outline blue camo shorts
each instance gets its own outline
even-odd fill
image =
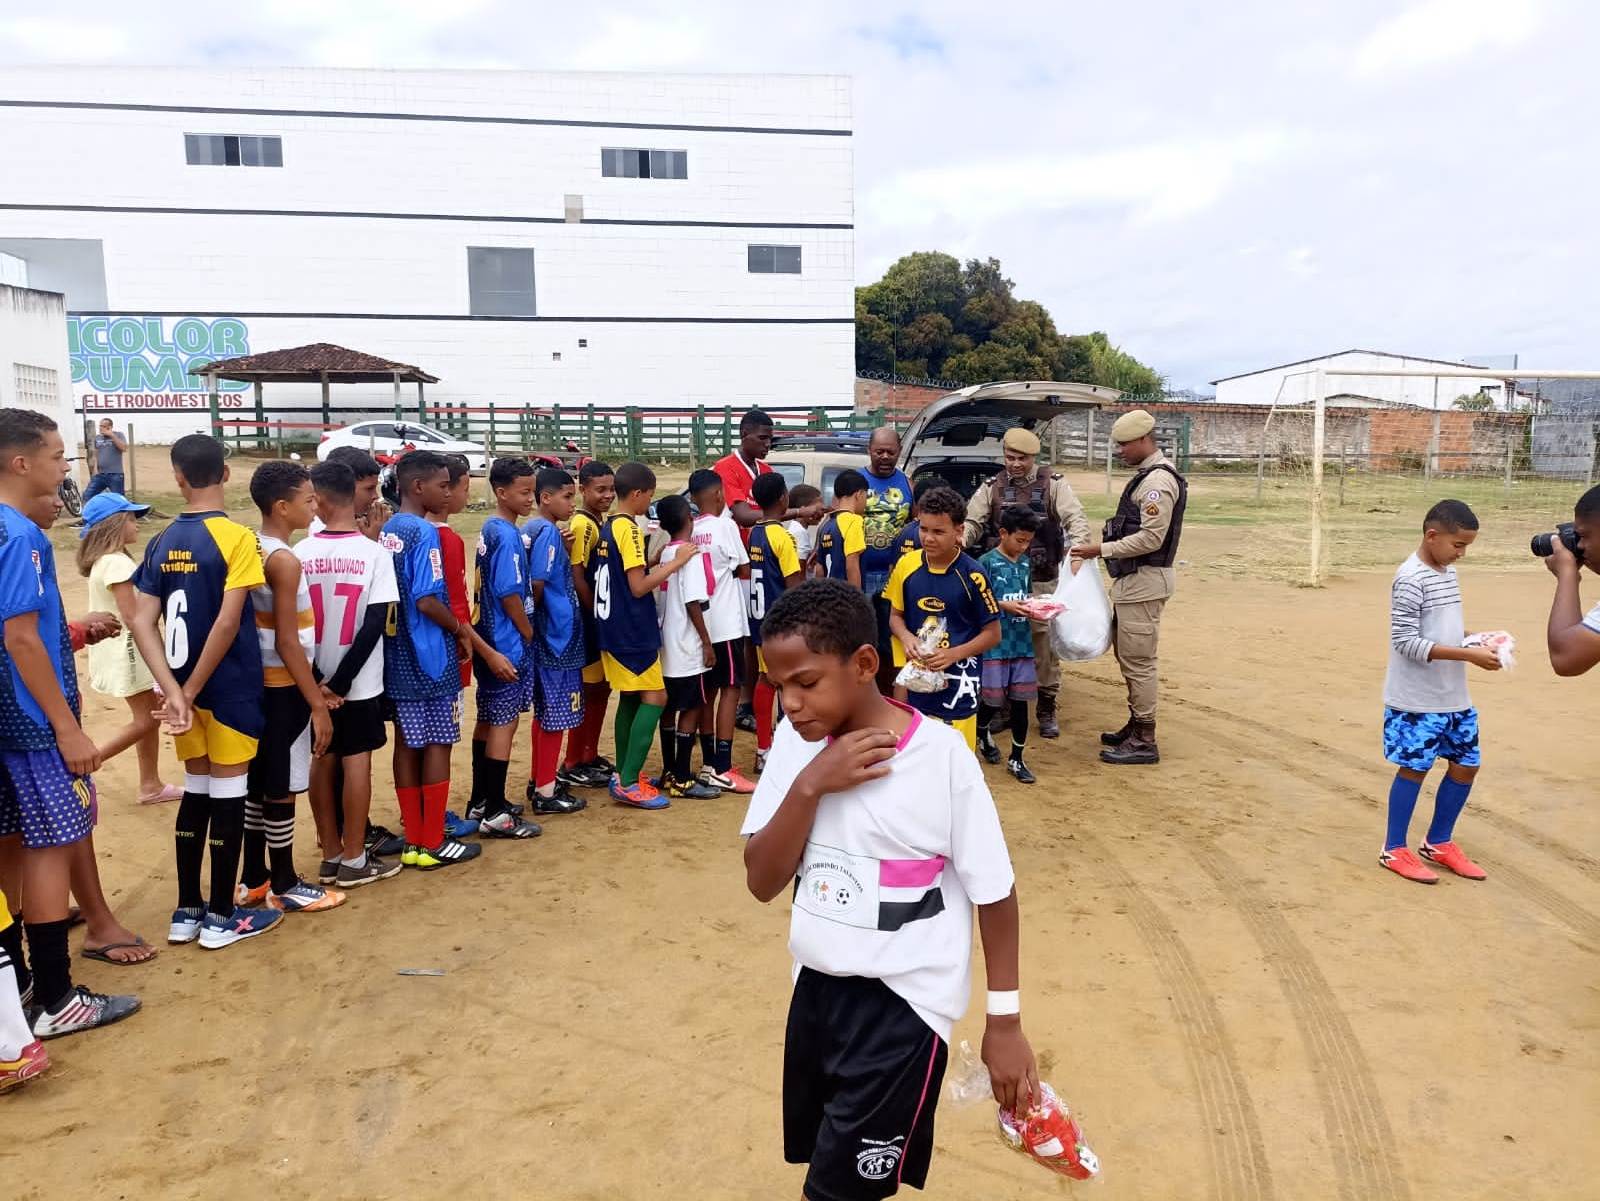
[[[477,721],[493,726],[508,725],[532,707],[535,675],[531,662],[524,662],[515,681],[507,682],[480,678],[477,690]]]
[[[1385,758],[1396,766],[1419,772],[1426,772],[1441,758],[1464,767],[1478,767],[1481,761],[1479,745],[1479,716],[1475,708],[1452,712],[1418,713],[1385,707],[1383,737]]]
[[[90,834],[98,818],[96,791],[91,777],[71,775],[56,749],[0,752],[0,837],[20,833],[26,849],[43,849],[71,845]]]
[[[430,745],[454,745],[460,738],[461,697],[457,694],[449,697],[420,700],[390,699],[390,705],[399,738],[410,749],[421,749]]]
[[[584,714],[582,668],[560,668],[541,666],[535,676],[534,687],[534,708],[540,728],[553,732],[573,729],[581,725]]]

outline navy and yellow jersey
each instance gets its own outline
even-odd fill
[[[521,665],[531,651],[531,640],[525,640],[503,604],[504,598],[515,597],[518,608],[528,614],[530,595],[527,566],[527,550],[521,533],[514,524],[498,516],[492,516],[482,526],[476,545],[471,622],[481,638],[515,665]],[[486,667],[480,661],[477,666],[480,681],[493,678],[485,675]]]
[[[864,523],[861,515],[846,511],[835,511],[828,514],[819,525],[816,540],[815,557],[829,579],[847,580],[846,564],[848,555],[862,553],[865,549]]]
[[[559,526],[545,518],[537,517],[524,526],[522,532],[527,551],[529,582],[542,582],[541,601],[533,618],[536,661],[545,666],[582,668],[586,659],[578,617],[579,603],[572,575],[572,566]]]
[[[628,569],[646,567],[645,545],[639,526],[630,515],[617,514],[608,516],[601,528],[595,554],[593,574],[596,621],[600,648],[633,674],[645,672],[659,657],[661,645],[654,596],[634,597],[627,580]]]
[[[907,554],[921,549],[920,522],[912,519],[896,536],[893,543],[894,559],[896,563]]]
[[[37,614],[38,636],[45,649],[57,681],[76,718],[80,713],[80,700],[70,636],[56,579],[52,543],[38,526],[10,505],[0,505],[0,749],[14,751],[44,750],[55,746],[55,733],[41,706],[23,683],[4,641],[3,622],[30,612]]]
[[[398,595],[394,622],[384,641],[385,693],[394,700],[426,700],[451,697],[460,691],[461,683],[455,640],[441,627],[418,612],[417,603],[432,596],[448,609],[449,601],[440,537],[432,524],[421,516],[400,512],[384,525],[379,543],[393,555]]]
[[[792,535],[778,520],[762,520],[750,529],[748,551],[750,559],[749,608],[751,636],[756,646],[761,644],[761,623],[766,613],[786,589],[786,577],[801,572],[801,564]]]
[[[225,593],[239,589],[254,589],[265,585],[264,564],[256,532],[227,518],[222,512],[183,513],[150,541],[134,581],[137,591],[160,599],[166,661],[178,683],[186,683],[199,660],[211,628],[218,622]],[[197,706],[206,709],[259,702],[263,688],[263,660],[254,618],[246,609],[229,648],[194,700]]]
[[[577,509],[568,523],[573,536],[570,552],[570,562],[582,571],[590,589],[590,596],[594,594],[596,550],[599,541],[600,523],[606,518],[596,516],[583,509]],[[600,650],[598,631],[592,607],[584,607],[581,614],[586,664],[598,663]]]
[[[999,621],[999,611],[988,576],[976,559],[962,551],[945,569],[930,568],[921,549],[902,556],[892,572],[883,594],[902,615],[908,631],[939,649],[960,645],[977,637],[988,624]],[[976,712],[980,683],[979,655],[972,655],[945,668],[948,683],[941,693],[910,693],[907,700],[921,712],[946,720],[957,720]],[[904,649],[896,638],[893,655],[897,666],[905,664]]]

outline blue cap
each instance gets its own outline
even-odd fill
[[[137,516],[142,516],[150,511],[150,506],[133,502],[121,494],[112,492],[99,492],[85,504],[82,513],[82,525],[79,532],[80,539],[86,537],[93,527],[108,518],[120,513],[131,513]]]

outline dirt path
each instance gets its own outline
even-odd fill
[[[1410,886],[1375,867],[1388,773],[1377,749],[1378,690],[1386,651],[1386,576],[1353,576],[1317,593],[1195,573],[1167,613],[1160,768],[1132,774],[1094,760],[1094,731],[1120,723],[1121,699],[1109,660],[1070,669],[1060,743],[1034,748],[1041,785],[1027,790],[990,770],[1018,870],[1023,907],[1025,1022],[1053,1082],[1082,1114],[1106,1169],[1099,1199],[1572,1198],[1597,1195],[1595,994],[1600,908],[1596,785],[1584,772],[1593,683],[1554,679],[1541,651],[1548,590],[1543,571],[1477,572],[1463,570],[1470,623],[1512,628],[1524,643],[1522,671],[1472,680],[1485,731],[1486,767],[1459,832],[1491,880]],[[357,894],[341,912],[287,920],[283,932],[220,956],[174,947],[145,969],[78,963],[86,982],[141,990],[147,1010],[122,1027],[55,1043],[56,1071],[6,1100],[0,1171],[18,1198],[52,1198],[88,1186],[97,1195],[187,1198],[264,1193],[329,1197],[790,1198],[801,1174],[780,1164],[777,1081],[786,997],[786,905],[759,906],[744,893],[736,832],[743,805],[731,799],[646,815],[597,804],[529,845],[492,844],[478,866],[428,877],[411,873]],[[131,760],[101,772],[103,873],[125,920],[154,939],[171,903],[171,810],[132,806]],[[998,1145],[988,1109],[944,1102],[930,1199],[1064,1196],[1073,1190]],[[1222,532],[1199,530],[1185,552],[1202,565]],[[108,703],[91,698],[92,727],[121,719]],[[385,817],[394,809],[385,766],[374,803]],[[396,976],[405,967],[442,967],[441,978]],[[957,1037],[978,1039],[981,1020],[969,1014]]]

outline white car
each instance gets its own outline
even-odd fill
[[[342,446],[353,446],[371,452],[395,455],[408,448],[426,449],[446,453],[458,453],[466,456],[471,472],[483,473],[487,466],[486,448],[483,444],[454,438],[442,432],[420,424],[382,420],[360,421],[345,428],[325,433],[317,449],[317,460],[326,460],[331,451]]]

